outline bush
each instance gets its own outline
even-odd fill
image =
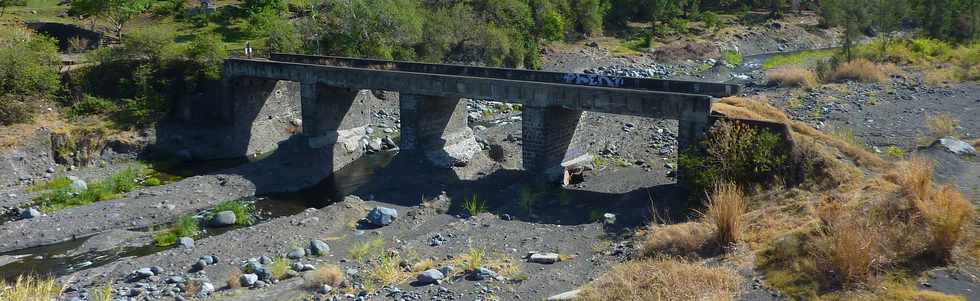
[[[792,87],[813,88],[817,86],[817,76],[813,71],[798,67],[781,67],[766,71],[767,78],[769,85],[777,85],[787,87]]]
[[[685,177],[688,186],[698,195],[716,183],[727,182],[733,182],[743,187],[769,180],[781,174],[784,170],[788,156],[780,151],[781,138],[767,129],[758,130],[748,125],[735,121],[722,120],[709,130],[705,139],[691,149],[683,150],[678,160],[680,170]]]
[[[932,138],[957,137],[958,135],[959,120],[947,113],[938,113],[940,114],[930,115],[926,117],[926,126]]]
[[[329,285],[333,287],[338,287],[344,281],[344,273],[337,265],[325,265],[320,267],[316,270],[304,277],[306,280],[307,287],[320,289],[324,285]]]
[[[857,59],[850,62],[847,62],[840,65],[831,73],[829,80],[831,81],[840,82],[850,80],[865,82],[879,82],[883,83],[887,81],[887,76],[883,73],[878,65],[865,59]]]
[[[46,96],[56,91],[59,87],[59,79],[58,68],[61,64],[56,41],[52,38],[47,37],[21,27],[0,26],[0,98],[32,96]]]
[[[28,103],[8,96],[0,96],[0,125],[9,125],[17,123],[24,123],[32,121],[36,112]]]
[[[712,229],[708,224],[699,222],[689,222],[685,223],[652,228],[647,235],[641,248],[641,254],[645,257],[656,257],[661,255],[684,256],[689,256],[703,251],[712,238]]]
[[[78,117],[94,115],[99,115],[111,113],[117,111],[118,109],[115,103],[107,99],[102,98],[89,95],[85,95],[81,101],[71,106],[66,114],[70,117]]]
[[[929,199],[915,201],[916,207],[925,217],[930,240],[928,253],[943,261],[951,261],[953,249],[966,237],[967,229],[972,223],[975,212],[974,206],[967,200],[953,186],[945,185],[937,190]]]
[[[732,50],[726,50],[722,52],[722,56],[725,62],[729,64],[736,65],[738,65],[742,63],[744,59],[742,55],[736,51]]]

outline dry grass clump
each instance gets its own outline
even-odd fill
[[[901,186],[909,201],[909,206],[914,205],[914,201],[926,200],[929,197],[932,184],[933,168],[932,164],[927,159],[917,156],[909,160],[898,164],[886,177],[890,181]]]
[[[40,278],[33,276],[18,276],[14,283],[9,283],[0,279],[0,300],[21,301],[46,301],[51,300],[60,295],[64,288],[58,285],[54,279],[50,278]]]
[[[323,265],[314,271],[304,275],[307,287],[318,288],[324,285],[329,285],[333,287],[339,287],[344,279],[344,273],[341,268],[335,265]]]
[[[577,300],[584,301],[643,300],[731,300],[738,294],[740,280],[735,271],[724,267],[708,267],[703,264],[672,259],[648,259],[637,261],[632,261],[617,265],[599,279],[583,289]]]
[[[876,227],[863,220],[848,218],[840,218],[832,222],[826,229],[824,235],[817,236],[812,243],[813,259],[817,262],[815,267],[823,270],[822,276],[830,278],[828,283],[840,283],[845,288],[854,288],[863,283],[868,282],[873,275],[876,264],[881,262],[880,253],[876,249],[879,245],[880,234],[875,231]]]
[[[799,67],[780,67],[782,68],[772,69],[766,72],[768,83],[770,85],[777,85],[785,87],[793,87],[812,88],[817,86],[818,80],[816,73],[811,70]]]
[[[959,126],[959,120],[947,113],[939,113],[941,114],[931,115],[926,117],[926,126],[932,138],[936,139],[946,137],[954,137],[958,136],[957,129]]]
[[[687,256],[702,251],[707,244],[712,238],[713,233],[709,224],[700,222],[690,222],[651,228],[648,232],[641,248],[641,254],[645,257],[653,257],[664,254],[668,255]]]
[[[714,240],[719,246],[726,247],[740,241],[743,224],[742,219],[747,209],[747,204],[740,188],[732,183],[723,183],[721,184],[716,184],[711,195],[708,200],[705,216],[708,222],[715,226]]]
[[[879,82],[883,83],[887,81],[887,77],[878,65],[866,59],[855,59],[855,60],[841,64],[831,73],[828,79],[834,82],[838,82],[850,80],[865,82]]]
[[[925,219],[929,236],[929,253],[939,259],[945,261],[952,259],[952,253],[954,249],[963,239],[973,219],[975,210],[972,204],[959,192],[949,185],[944,185],[933,194],[931,198],[915,201],[916,207]]]
[[[242,273],[240,269],[235,269],[229,273],[228,278],[226,282],[226,285],[228,289],[234,289],[241,288],[241,283],[240,278],[242,275]]]

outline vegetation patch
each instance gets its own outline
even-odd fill
[[[818,80],[816,73],[808,69],[797,67],[781,67],[777,68],[771,69],[766,72],[767,80],[769,85],[776,85],[786,87],[790,87],[813,88],[817,86]]]
[[[356,244],[351,247],[349,251],[351,258],[357,261],[360,261],[374,254],[378,254],[383,251],[385,243],[383,238],[375,238],[362,243]]]
[[[174,245],[180,237],[193,237],[198,233],[199,229],[198,221],[191,215],[186,215],[178,218],[176,222],[168,229],[156,232],[153,238],[156,245],[161,247]]]
[[[254,203],[244,199],[240,199],[236,200],[225,201],[217,205],[206,215],[205,220],[212,220],[219,212],[230,211],[234,213],[235,217],[235,224],[245,226],[254,224],[257,220],[257,213]]]
[[[10,283],[4,280],[0,279],[0,300],[49,300],[58,297],[65,288],[60,286],[56,280],[52,278],[41,278],[33,276],[18,276],[14,282]]]
[[[663,259],[647,259],[635,261],[630,261],[617,265],[594,282],[586,286],[580,294],[578,300],[590,301],[607,300],[728,300],[738,293],[739,289],[740,279],[735,271],[729,268],[721,267],[709,267],[699,263],[675,259],[665,258]]]
[[[709,130],[706,138],[695,147],[683,151],[679,158],[679,167],[692,191],[699,192],[705,191],[715,183],[728,182],[733,182],[747,188],[752,184],[764,182],[782,174],[785,170],[785,164],[788,160],[788,156],[780,149],[782,140],[779,136],[768,129],[759,129],[737,121],[721,120]]]
[[[468,198],[464,199],[460,207],[470,216],[476,216],[480,214],[489,211],[485,200],[479,200],[477,195],[475,194]]]
[[[91,204],[96,202],[118,198],[119,194],[130,192],[142,186],[147,178],[148,170],[143,165],[135,164],[113,174],[108,178],[87,183],[84,189],[76,190],[71,187],[71,181],[64,177],[60,177],[40,185],[30,188],[35,191],[44,191],[32,201],[44,212],[51,212],[63,209]]]
[[[787,67],[791,66],[800,67],[806,67],[815,65],[818,62],[829,59],[834,56],[834,50],[812,50],[810,51],[805,51],[789,54],[782,54],[776,55],[763,61],[762,67],[767,70],[779,67]]]

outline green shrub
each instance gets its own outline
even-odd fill
[[[13,97],[5,96],[0,95],[0,125],[9,125],[19,123],[26,123],[32,121],[35,114],[35,109],[32,107],[25,101],[18,100]]]
[[[254,204],[245,200],[232,200],[223,202],[214,207],[205,219],[210,220],[219,212],[226,211],[230,211],[234,213],[236,218],[236,225],[253,225],[256,221],[256,208]]]
[[[488,211],[485,201],[480,201],[475,193],[471,198],[465,199],[462,203],[462,207],[465,212],[471,216],[475,216]]]
[[[89,95],[85,95],[81,101],[71,106],[66,114],[70,117],[77,117],[93,115],[99,115],[111,113],[116,111],[117,107],[115,103],[107,99],[96,97]]]
[[[736,51],[730,50],[725,50],[722,54],[724,59],[726,63],[733,65],[738,65],[742,63],[744,58],[741,54]]]
[[[715,183],[732,182],[744,187],[770,180],[779,175],[784,171],[788,156],[780,152],[781,138],[767,129],[759,130],[743,123],[732,121],[721,121],[710,130],[704,140],[691,149],[683,150],[679,158],[679,168],[692,191],[699,196]]]

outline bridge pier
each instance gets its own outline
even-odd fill
[[[571,149],[574,153],[573,137],[582,114],[582,110],[574,110],[557,107],[538,107],[525,105],[522,112],[522,158],[524,170],[532,175],[542,177],[545,181],[559,180],[563,172],[561,164],[568,157]]]
[[[368,110],[362,106],[364,100],[360,99],[360,92],[355,89],[332,87],[319,84],[303,82],[301,86],[301,98],[303,122],[303,134],[307,139],[307,143],[310,148],[324,150],[332,160],[330,171],[336,171],[363,155],[364,151],[361,141],[366,132],[369,115]]]
[[[222,137],[216,152],[199,149],[195,150],[195,157],[201,159],[248,157],[273,151],[278,148],[278,143],[289,138],[290,120],[298,117],[300,109],[299,94],[299,83],[295,82],[251,77],[239,77],[227,82],[224,102],[219,102],[217,107],[221,109],[215,114],[221,122],[232,129],[229,135]]]
[[[400,93],[400,102],[401,128],[402,132],[400,150],[405,151],[416,151],[424,155],[435,165],[445,167],[469,161],[480,148],[472,131],[468,126],[465,103],[459,97],[447,97]]]

